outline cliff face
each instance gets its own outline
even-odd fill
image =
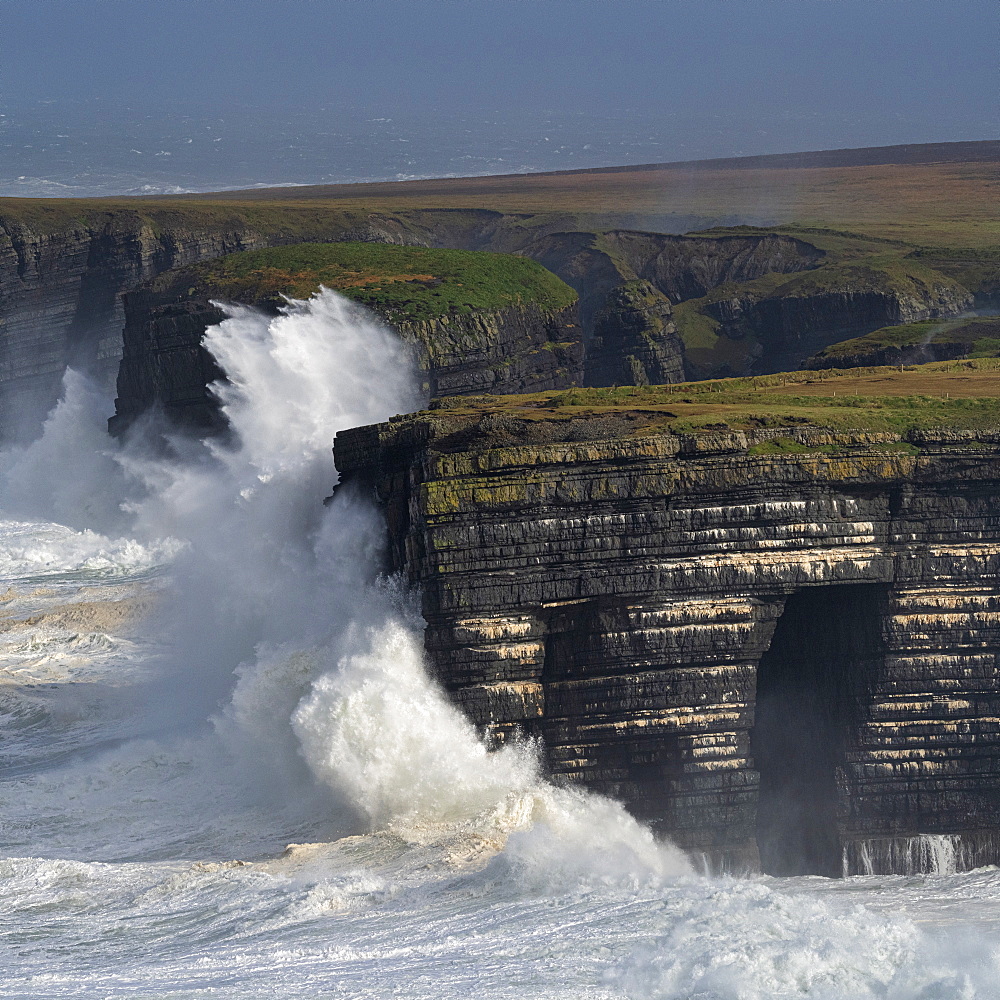
[[[948,321],[926,321],[879,329],[866,336],[832,344],[808,358],[804,366],[813,370],[884,365],[907,365],[974,357],[993,357],[1000,354],[1000,319],[995,316],[965,317]]]
[[[589,385],[667,383],[685,378],[685,347],[670,317],[670,304],[694,298],[728,282],[750,281],[765,275],[795,273],[817,267],[826,256],[825,251],[791,236],[737,227],[739,235],[684,236],[616,230],[602,233],[566,232],[543,233],[518,246],[517,251],[539,261],[578,292],[587,348],[585,383]],[[650,354],[651,337],[657,344]]]
[[[586,217],[561,213],[417,208],[372,210],[359,202],[300,198],[280,193],[273,201],[236,195],[226,199],[82,201],[5,201],[0,207],[0,435],[9,437],[20,423],[29,431],[56,400],[64,367],[72,363],[111,385],[123,350],[121,294],[170,269],[248,249],[310,242],[357,241],[515,253],[539,261],[579,293],[583,342],[597,340],[584,363],[584,382],[597,385],[627,378],[666,380],[680,377],[673,356],[684,356],[687,378],[788,369],[827,344],[889,324],[954,314],[974,302],[983,307],[997,301],[1000,275],[993,251],[922,249],[825,230],[774,231],[743,226],[685,236],[586,227]],[[621,312],[609,298],[615,289],[645,280],[663,300],[647,315],[660,343],[651,356],[634,338],[635,311]],[[610,314],[625,315],[627,325],[617,332],[608,328]],[[879,280],[859,277],[851,262],[860,260]],[[662,318],[667,303],[673,304],[676,334]],[[607,346],[620,343],[626,353],[612,358]],[[807,291],[811,275],[823,276]],[[602,331],[594,327],[603,312]]]
[[[530,304],[454,317],[394,324],[404,340],[414,345],[428,395],[443,396],[477,392],[506,393],[561,388],[577,384],[582,378],[582,346],[575,306],[553,311]],[[160,405],[172,420],[189,427],[213,431],[220,429],[217,406],[207,387],[224,376],[201,343],[206,328],[224,319],[224,313],[206,301],[157,303],[148,292],[141,290],[125,296],[124,354],[119,367],[115,416],[109,421],[112,433],[120,433],[152,405]]]
[[[576,385],[582,381],[584,349],[576,304],[556,311],[529,303],[464,316],[444,317],[422,321],[394,323],[402,337],[416,346],[421,370],[426,373],[426,389],[431,398],[480,393],[527,393]]]
[[[57,201],[50,207],[43,203],[30,218],[0,216],[0,435],[7,437],[36,426],[57,399],[66,366],[84,370],[112,388],[122,354],[123,307],[121,293],[166,270],[238,251],[302,240],[307,232],[328,239],[368,239],[393,242],[405,239],[405,228],[392,219],[359,217],[357,213],[327,213],[327,217],[302,221],[290,210],[283,219],[228,212],[219,217],[193,206],[185,213],[127,208],[109,211],[82,209],[70,212]]]
[[[759,299],[735,295],[712,304],[708,311],[719,321],[726,336],[735,339],[751,336],[763,341],[755,371],[796,370],[810,354],[831,342],[890,325],[911,323],[932,318],[955,316],[971,307],[973,298],[967,291],[943,282],[912,293],[890,289],[867,289],[862,286],[852,289],[821,291],[800,295],[780,294]]]
[[[710,236],[669,236],[618,230],[604,234],[602,242],[611,253],[625,261],[637,276],[650,282],[674,302],[700,297],[721,284],[750,281],[772,273],[789,274],[818,267],[827,255],[822,249],[795,237],[736,227],[735,234]]]
[[[21,421],[32,423],[43,417],[57,396],[63,372],[68,365],[85,368],[106,383],[113,383],[121,353],[120,333],[123,317],[119,291],[166,267],[257,245],[257,236],[241,230],[223,234],[176,233],[162,239],[141,225],[129,225],[127,220],[117,220],[116,224],[80,228],[48,235],[21,227],[0,227],[0,421],[8,430]]]
[[[930,843],[947,843],[964,866],[1000,862],[1000,659],[1000,529],[994,507],[1000,483],[1000,436],[994,431],[832,431],[815,427],[634,435],[605,416],[583,421],[566,439],[544,444],[504,443],[496,428],[508,425],[521,440],[538,430],[483,416],[477,429],[457,431],[449,415],[432,413],[338,434],[334,455],[344,481],[374,491],[387,511],[392,563],[422,587],[427,653],[440,682],[478,725],[502,741],[519,729],[542,736],[553,776],[619,798],[678,843],[721,868],[756,868],[779,874],[926,870]]]
[[[884,327],[958,315],[973,307],[974,294],[952,279],[913,263],[910,270],[893,261],[892,266],[844,265],[827,267],[783,281],[771,276],[741,285],[721,285],[702,298],[685,302],[679,324],[687,334],[689,369],[698,376],[761,373],[799,369],[809,356],[834,343],[867,334]]]
[[[683,349],[674,324],[669,300],[648,282],[638,281],[619,286],[608,293],[603,306],[594,318],[592,334],[587,351],[587,385],[659,385],[680,382],[684,377]]]

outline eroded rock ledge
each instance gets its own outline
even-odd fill
[[[521,400],[518,410],[484,399],[340,433],[334,451],[343,482],[374,493],[386,511],[391,564],[421,586],[429,659],[443,686],[479,726],[501,741],[521,731],[543,738],[552,775],[619,798],[675,841],[721,868],[758,867],[777,874],[877,872],[920,867],[921,844],[945,837],[965,866],[1000,862],[1000,515],[1000,440],[993,399],[928,400],[907,426],[893,426],[906,401],[857,400],[858,428],[797,424],[789,407],[764,415],[684,428],[662,401],[600,406],[577,393]],[[690,412],[706,397],[682,386]],[[952,414],[952,426],[928,426]]]

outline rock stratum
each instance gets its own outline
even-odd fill
[[[995,362],[963,362],[959,366],[805,374],[649,389],[585,390],[498,399],[456,398],[425,412],[338,434],[334,453],[344,488],[374,493],[387,514],[389,563],[421,587],[428,657],[444,689],[495,742],[523,733],[542,738],[551,775],[610,795],[717,869],[834,875],[929,870],[935,853],[950,852],[959,868],[1000,862],[1000,517],[1000,373]]]

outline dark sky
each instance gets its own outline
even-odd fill
[[[233,101],[278,105],[334,102],[387,110],[405,106],[535,108],[606,112],[623,107],[706,114],[779,108],[817,114],[867,114],[874,108],[928,121],[928,139],[940,117],[988,121],[997,118],[1000,5],[994,0],[458,0],[51,0],[0,0],[0,97],[10,101],[91,96],[153,106],[165,101],[223,105]]]

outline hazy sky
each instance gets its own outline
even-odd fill
[[[446,109],[519,106],[605,113],[623,107],[701,114],[780,109],[812,114],[865,115],[874,109],[927,121],[929,140],[940,118],[993,121],[997,118],[1000,4],[991,0],[522,0],[0,0],[0,97],[10,101],[90,96],[152,106],[167,100],[209,104],[237,101],[268,105],[338,103],[384,109],[429,104]]]

